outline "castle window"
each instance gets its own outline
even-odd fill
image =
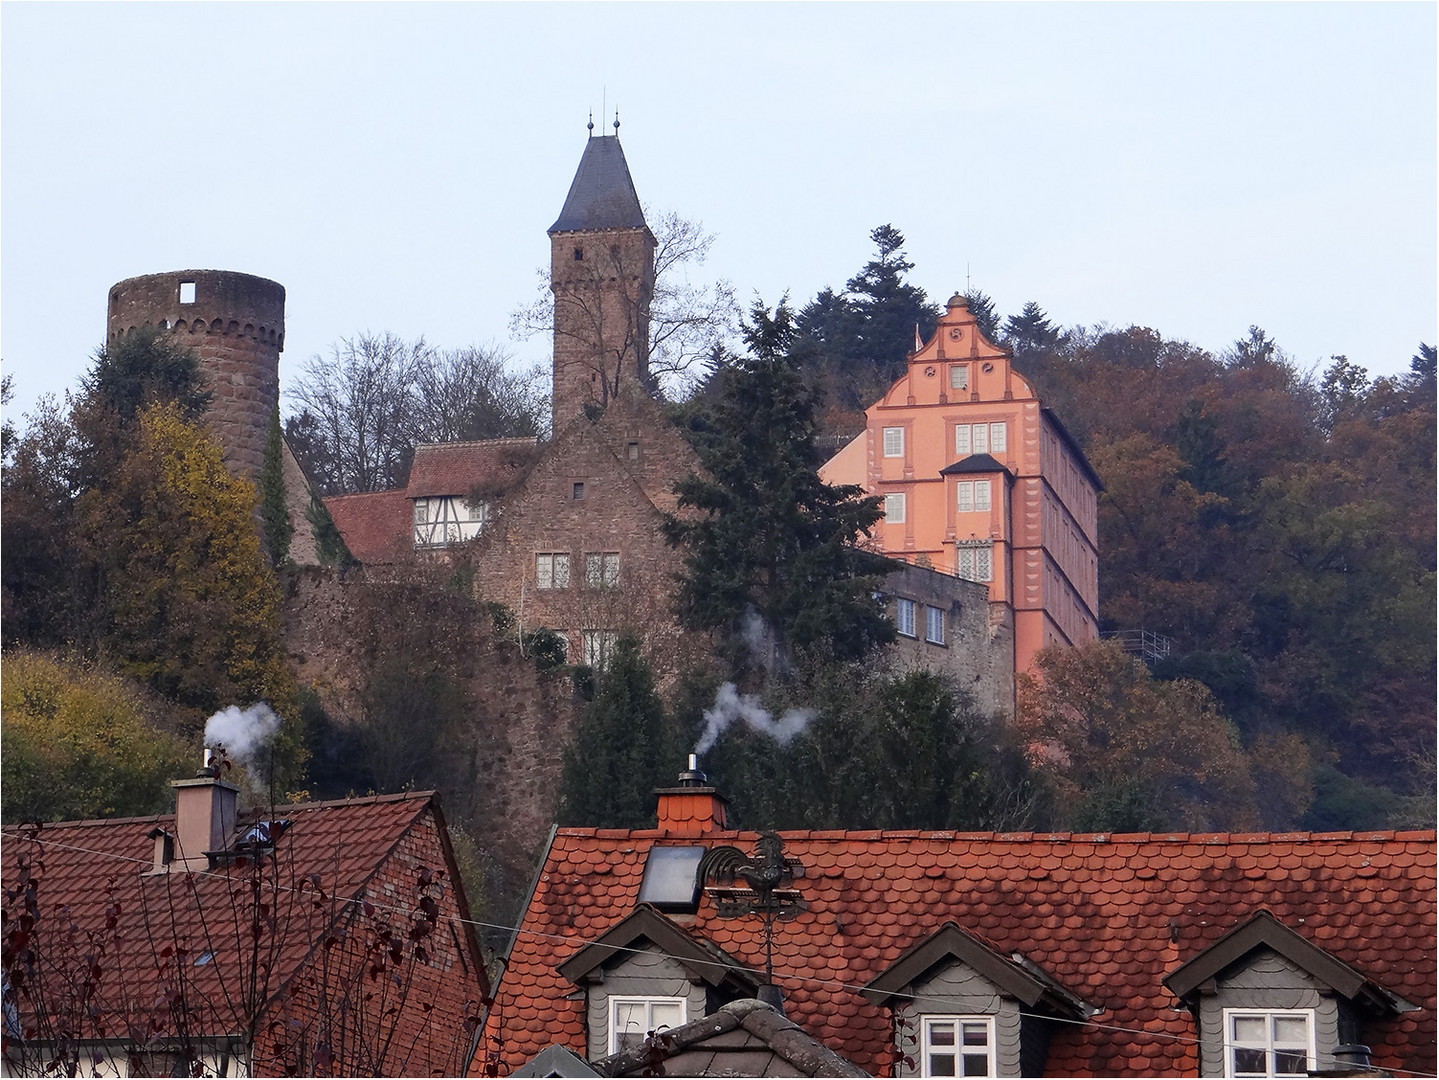
[[[896,602],[896,628],[899,634],[909,637],[916,637],[916,603],[912,599],[898,598]]]
[[[568,588],[570,574],[569,553],[544,553],[536,555],[536,577],[537,587],[541,589],[559,589]]]
[[[923,1021],[921,1075],[927,1077],[992,1077],[996,1075],[994,1018],[985,1016],[924,1016]]]
[[[978,480],[976,481],[961,481],[956,484],[957,500],[956,507],[958,512],[988,512],[991,507],[990,480]]]
[[[196,282],[192,281],[182,281],[179,285],[179,304],[193,304],[196,300]]]
[[[968,369],[967,365],[956,364],[950,366],[949,370],[950,380],[950,388],[958,390],[967,389],[968,381]]]
[[[587,630],[582,632],[582,640],[585,664],[597,670],[604,670],[617,642],[617,633],[611,630]]]
[[[572,491],[572,499],[575,501],[583,500],[585,496],[585,483],[576,481],[578,482],[573,482]]]
[[[925,640],[932,644],[945,645],[945,621],[943,609],[927,605],[925,609],[926,621],[926,629]]]
[[[574,261],[583,261],[583,247],[575,247],[573,250],[573,257]]]
[[[960,547],[956,553],[956,571],[958,578],[981,583],[991,582],[993,577],[992,554],[992,546],[988,544],[974,546]]]
[[[1307,1075],[1315,1056],[1313,1010],[1277,1011],[1262,1011],[1225,1009],[1226,1076],[1239,1077],[1267,1077]]]
[[[629,460],[633,461],[637,461],[639,457],[639,453],[640,445],[638,441],[630,441],[627,446],[627,452]]]
[[[605,552],[603,553],[586,553],[585,558],[586,586],[590,588],[613,588],[619,584],[619,552]]]
[[[888,523],[896,524],[905,522],[906,501],[904,493],[889,493],[884,496],[884,508],[885,518]]]
[[[900,427],[885,427],[883,431],[883,456],[887,458],[904,457],[904,429]]]

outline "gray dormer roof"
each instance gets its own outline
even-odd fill
[[[549,233],[645,228],[646,224],[618,136],[597,136],[589,138],[559,218],[549,229]]]
[[[987,453],[982,453],[969,456],[945,467],[939,474],[944,475],[1002,472],[1008,474],[1008,469],[999,461]]]

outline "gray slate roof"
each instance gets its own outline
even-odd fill
[[[643,228],[647,225],[617,136],[591,136],[588,141],[559,218],[549,229],[548,233]]]

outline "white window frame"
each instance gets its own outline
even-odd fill
[[[650,1031],[678,1027],[687,1022],[687,1000],[681,997],[637,996],[612,996],[608,1002],[608,1036],[609,1054],[615,1054],[624,1049],[618,1017],[620,1006],[642,1006],[644,1011],[644,1023],[638,1034],[641,1044]],[[655,1005],[678,1006],[679,1022],[675,1024],[656,1025],[654,1021],[654,1009]],[[631,1030],[628,1034],[637,1034]]]
[[[416,548],[440,548],[452,543],[468,541],[478,536],[488,522],[489,508],[486,502],[461,496],[429,496],[413,499],[413,541]]]
[[[916,603],[913,599],[897,598],[896,603],[895,620],[897,632],[901,635],[912,638],[916,637]]]
[[[960,458],[985,453],[1005,453],[1007,449],[1007,422],[1003,421],[956,424],[954,428],[954,443],[956,455]]]
[[[1303,1076],[1316,1067],[1316,1034],[1315,1011],[1311,1009],[1266,1010],[1258,1009],[1225,1008],[1223,1012],[1224,1058],[1224,1074],[1229,1077],[1260,1077]],[[1306,1039],[1302,1042],[1277,1040],[1275,1036],[1275,1021],[1280,1019],[1302,1019],[1306,1026]],[[1262,1044],[1256,1041],[1239,1041],[1235,1031],[1236,1022],[1241,1019],[1260,1020],[1265,1024],[1265,1039]],[[1242,1049],[1263,1052],[1266,1058],[1264,1071],[1240,1071],[1236,1053]],[[1304,1053],[1304,1061],[1297,1072],[1275,1072],[1276,1054],[1281,1052]]]
[[[903,458],[905,454],[905,429],[901,426],[883,427],[882,437],[883,447],[883,457],[888,458]]]
[[[989,423],[989,441],[991,452],[1005,453],[1007,449],[1007,422],[1000,421]]]
[[[535,558],[537,588],[544,590],[569,588],[570,579],[569,552],[553,552],[551,553],[537,553]]]
[[[939,645],[945,645],[945,614],[944,609],[930,605],[925,605],[925,640],[929,643]]]
[[[884,512],[886,522],[892,524],[901,524],[905,522],[906,516],[906,497],[904,493],[897,493],[891,492],[884,495]]]
[[[951,364],[949,368],[949,384],[951,390],[968,390],[968,364]]]
[[[617,587],[619,583],[620,557],[619,552],[586,552],[585,557],[585,582],[587,588],[597,589]]]
[[[959,546],[956,550],[956,575],[962,579],[980,583],[990,583],[993,579],[993,545],[985,543]]]
[[[956,485],[956,510],[961,513],[978,512],[989,512],[992,506],[990,480],[959,481]]]
[[[580,631],[585,664],[597,671],[604,671],[617,645],[618,634],[615,630],[594,629]]]
[[[926,1015],[921,1018],[920,1075],[924,1077],[945,1076],[972,1076],[995,1077],[997,1073],[996,1034],[994,1017],[978,1015]],[[982,1030],[985,1038],[983,1052],[985,1063],[984,1072],[965,1072],[965,1058],[978,1056],[978,1051],[965,1053],[964,1035],[966,1027]],[[953,1058],[953,1071],[936,1073],[933,1069],[935,1054]],[[953,1040],[952,1044],[934,1043],[935,1028],[947,1028]]]

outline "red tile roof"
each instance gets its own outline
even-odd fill
[[[84,935],[96,934],[104,943],[99,998],[113,1026],[117,1014],[147,1009],[166,983],[180,977],[186,983],[194,1035],[207,1036],[234,1032],[242,1016],[255,1013],[238,989],[257,966],[250,953],[252,861],[199,873],[153,873],[156,827],[174,832],[174,814],[160,816],[5,827],[1,857],[7,921],[19,915],[13,896],[23,862],[38,883],[36,899],[42,923],[63,910]],[[423,868],[441,873],[444,886],[431,962],[416,968],[410,1027],[458,1034],[487,986],[474,937],[464,929],[469,913],[448,871],[443,826],[430,791],[341,801],[279,806],[258,816],[289,821],[275,846],[274,871],[262,876],[266,913],[275,920],[261,931],[258,950],[269,977],[260,976],[261,1000],[290,1017],[304,1012],[307,979],[297,979],[332,928],[364,929],[357,900],[370,900],[383,919],[407,926],[416,908],[416,873]],[[38,949],[52,961],[76,961],[77,948],[37,934]],[[111,912],[117,916],[113,936],[102,929]],[[241,829],[258,817],[241,814]],[[365,933],[354,933],[350,940],[358,946]]]
[[[538,439],[531,437],[437,444],[423,444],[416,446],[405,494],[408,499],[433,496],[460,496],[478,490],[487,495],[498,495],[508,490],[526,474],[538,456],[540,444]]]
[[[1435,1072],[1435,833],[1068,835],[793,831],[782,833],[785,854],[805,867],[797,883],[809,910],[775,929],[775,969],[790,1018],[840,1054],[878,1076],[890,1073],[892,1028],[888,1010],[865,1002],[858,990],[949,919],[1006,955],[1018,951],[1099,1012],[1085,1025],[1060,1025],[1050,1046],[1048,1072],[1072,1076],[1192,1074],[1198,1069],[1194,1019],[1165,987],[1162,979],[1261,909],[1385,989],[1422,1008],[1368,1027],[1377,1067]],[[505,1073],[556,1041],[584,1053],[583,1003],[555,967],[634,911],[647,854],[654,843],[731,843],[751,851],[757,834],[727,832],[681,837],[650,831],[560,829],[554,838],[501,981],[486,1034],[499,1040]],[[707,897],[685,929],[763,971],[763,939],[756,919],[720,919]]]
[[[413,510],[409,497],[403,489],[337,496],[324,499],[324,504],[354,558],[363,563],[392,562],[413,551]]]

